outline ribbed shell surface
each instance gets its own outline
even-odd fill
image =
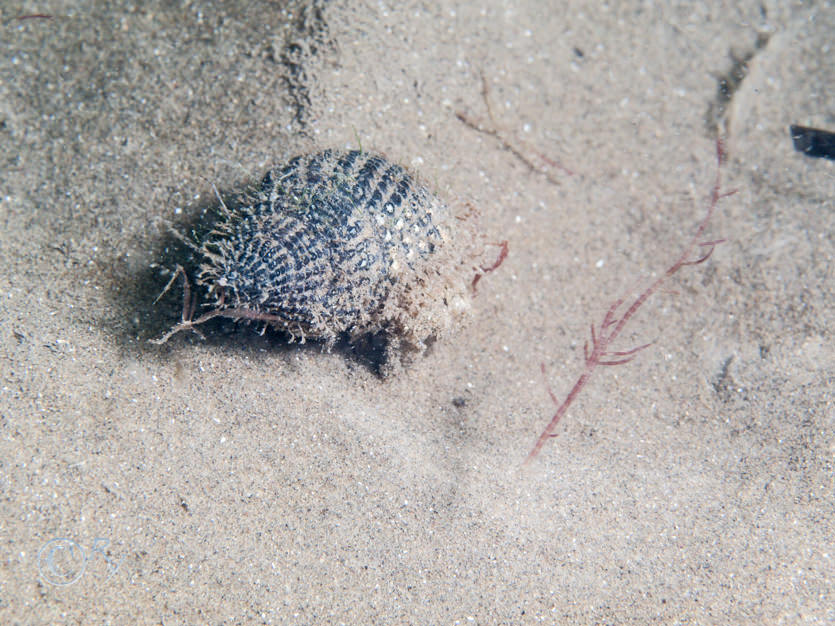
[[[430,256],[442,245],[446,236],[443,225],[448,216],[447,207],[399,166],[378,155],[365,152],[328,150],[295,158],[268,172],[252,202],[228,211],[203,245],[204,257],[199,283],[211,286],[224,307],[235,307],[268,314],[280,320],[276,325],[295,335],[331,338],[344,331],[357,333],[376,329],[387,300],[410,281],[418,280]]]

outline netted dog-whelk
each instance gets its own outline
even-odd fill
[[[261,322],[286,332],[294,339],[317,338],[331,345],[339,335],[359,336],[384,331],[417,346],[446,329],[469,305],[468,280],[474,267],[463,259],[470,253],[454,238],[461,222],[452,216],[447,206],[399,166],[379,155],[360,151],[327,150],[297,157],[269,171],[251,200],[233,208],[223,207],[219,221],[199,245],[193,244],[202,262],[195,282],[205,289],[206,312],[194,319],[195,301],[190,298],[188,280],[181,266],[169,284],[181,273],[186,289],[182,321],[156,342],[162,344],[174,334],[219,316]]]

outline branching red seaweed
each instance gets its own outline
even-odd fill
[[[557,408],[550,421],[539,437],[525,460],[525,466],[536,457],[548,439],[556,436],[555,429],[566,412],[600,365],[609,366],[621,365],[630,362],[638,353],[653,344],[649,343],[626,350],[611,350],[611,346],[647,300],[657,292],[667,280],[684,267],[703,263],[709,259],[717,245],[725,240],[701,240],[713,216],[719,200],[733,194],[735,190],[725,193],[721,192],[721,169],[725,156],[722,140],[716,140],[717,168],[715,181],[706,213],[690,241],[676,261],[658,278],[647,287],[624,309],[624,297],[612,302],[599,326],[591,325],[590,338],[584,345],[585,362],[583,371],[563,401],[559,402],[557,397],[546,383],[548,393]],[[697,249],[705,249],[698,257],[694,254]],[[545,366],[541,363],[541,371],[545,377]]]

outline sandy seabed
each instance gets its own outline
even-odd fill
[[[0,8],[0,465],[0,623],[224,624],[831,623],[835,620],[835,437],[833,328],[835,161],[808,158],[792,149],[789,124],[835,128],[834,8],[831,2],[349,2],[336,1],[198,5],[48,2]],[[454,208],[477,207],[486,241],[509,241],[508,260],[481,281],[469,322],[385,379],[350,347],[287,344],[277,335],[227,323],[206,326],[206,340],[182,333],[160,348],[148,343],[178,318],[177,294],[153,303],[185,249],[166,228],[198,226],[222,196],[252,185],[275,161],[323,147],[371,148],[408,167]],[[554,411],[539,364],[555,394],[563,398],[583,369],[583,344],[614,298],[634,296],[677,258],[705,213],[715,173],[716,133],[725,138],[724,190],[738,193],[721,201],[706,237],[725,240],[705,264],[685,268],[645,305],[614,346],[621,351],[652,341],[630,364],[599,369],[533,463],[521,463]]]

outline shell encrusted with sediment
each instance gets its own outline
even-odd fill
[[[269,324],[297,338],[313,337],[331,341],[343,332],[354,336],[380,330],[394,330],[419,343],[448,323],[452,309],[463,308],[461,296],[465,291],[452,288],[449,246],[452,226],[448,207],[410,176],[405,169],[376,154],[359,151],[328,150],[294,158],[266,173],[260,188],[243,206],[224,208],[222,217],[201,245],[202,263],[197,281],[214,297],[216,310],[247,310],[263,316]]]

